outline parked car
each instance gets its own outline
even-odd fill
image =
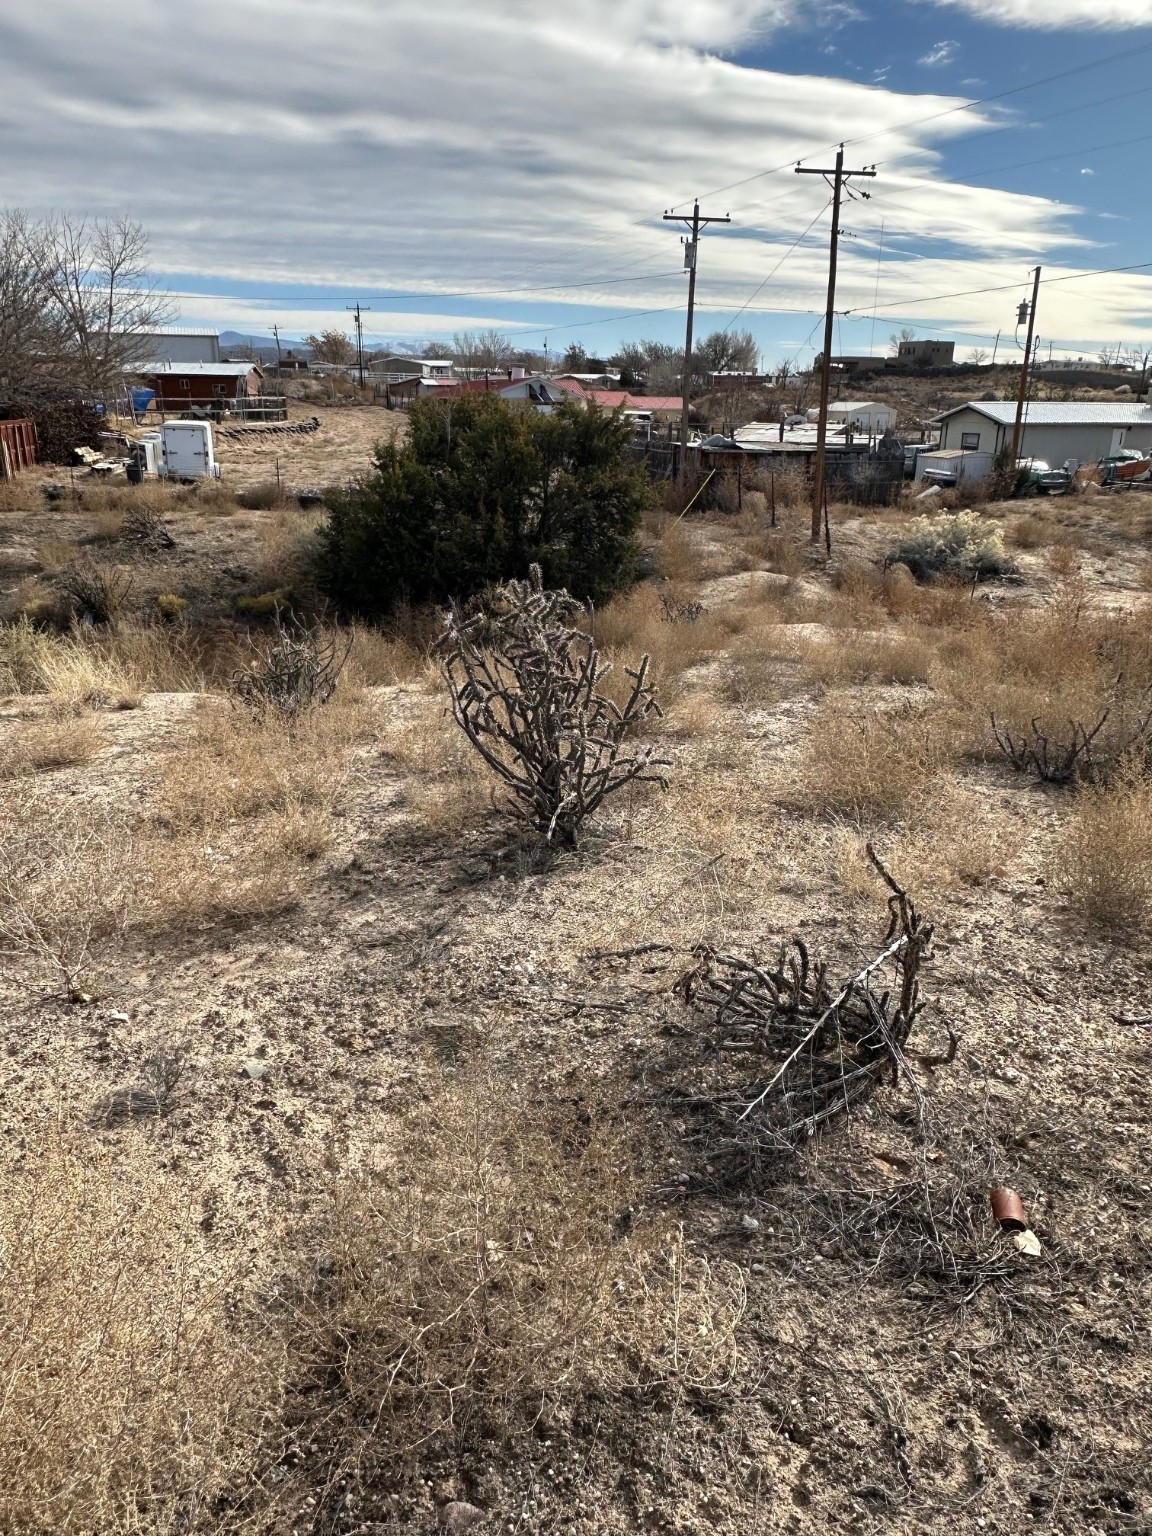
[[[1123,449],[1100,461],[1101,480],[1105,485],[1123,482],[1143,481],[1152,478],[1152,461],[1147,454],[1134,450]]]
[[[1070,490],[1073,478],[1071,470],[1064,468],[1054,469],[1045,461],[1033,458],[1018,460],[1018,488],[1026,492],[1033,491],[1039,494],[1065,494]]]

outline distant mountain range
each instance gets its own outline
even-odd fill
[[[227,330],[219,333],[219,342],[222,354],[228,354],[239,348],[250,348],[261,362],[275,362],[277,358],[277,346],[274,337],[239,333],[233,330]],[[280,351],[286,354],[290,349],[298,356],[310,356],[310,350],[297,338],[281,336]]]

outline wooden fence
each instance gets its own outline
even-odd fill
[[[29,419],[0,420],[0,479],[12,478],[21,470],[36,464],[37,442],[35,424]]]

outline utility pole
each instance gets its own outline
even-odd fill
[[[370,312],[370,305],[362,308],[358,301],[355,306],[346,306],[347,310],[354,313],[354,319],[357,337],[357,356],[359,385],[362,390],[364,386],[363,344],[362,312]]]
[[[685,240],[685,268],[689,271],[686,334],[682,379],[681,453],[679,477],[683,483],[687,472],[687,450],[689,438],[689,429],[694,313],[698,246],[700,228],[713,223],[727,224],[731,222],[729,216],[701,216],[697,198],[691,218],[667,212],[663,215],[664,221],[684,222],[691,230],[690,239]]]
[[[821,536],[825,486],[827,430],[838,255],[839,224],[843,189],[852,177],[876,177],[875,167],[852,171],[844,170],[844,148],[840,145],[834,169],[796,167],[796,174],[832,177],[833,195],[827,302],[821,376],[820,399],[812,501],[811,540],[817,543]]]
[[[278,328],[278,324],[274,323],[272,328],[277,352],[277,370],[279,373],[281,366],[281,348]]]
[[[1001,331],[998,330],[995,338],[991,362],[991,366],[995,367],[998,348],[1001,337]]]
[[[1038,296],[1041,277],[1041,267],[1035,269],[1031,304],[1024,300],[1018,308],[1017,327],[1027,318],[1028,326],[1021,371],[1019,390],[1012,442],[1012,465],[1014,474],[1020,451],[1024,409],[1028,390]]]

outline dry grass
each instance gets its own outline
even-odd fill
[[[607,691],[614,696],[628,688],[624,666],[633,665],[645,654],[651,657],[653,678],[661,700],[671,700],[682,685],[684,674],[723,647],[728,631],[725,625],[707,610],[692,618],[691,590],[672,586],[661,590],[650,584],[641,584],[615,597],[594,615],[594,637],[605,659],[612,663],[615,671],[607,678]]]
[[[431,671],[424,653],[404,637],[365,627],[356,627],[346,673],[354,683],[365,687],[390,686],[418,682]]]
[[[1145,927],[1152,912],[1152,785],[1135,764],[1130,764],[1111,785],[1086,787],[1075,798],[1055,854],[1055,871],[1074,911],[1092,925],[1120,934],[1135,934]]]
[[[1119,761],[1138,723],[1152,706],[1147,683],[1152,674],[1152,623],[1148,614],[1110,611],[1093,606],[1080,574],[1057,578],[1043,606],[998,617],[987,613],[979,622],[938,642],[930,676],[933,687],[952,697],[969,718],[973,750],[989,751],[991,714],[1016,735],[1030,735],[1034,728],[1054,739],[1068,735],[1075,720],[1091,728],[1107,710],[1110,716],[1094,746],[1101,764]]]
[[[0,839],[0,946],[28,959],[73,998],[88,984],[109,944],[120,938],[140,902],[139,871],[134,868],[135,843],[123,820],[105,808],[55,796],[36,788],[15,788],[0,803],[4,831]]]
[[[734,1373],[744,1292],[739,1268],[692,1255],[668,1218],[641,1218],[622,1232],[619,1217],[638,1197],[630,1149],[610,1124],[540,1100],[503,1076],[475,1071],[413,1111],[371,1171],[339,1189],[326,1238],[328,1261],[297,1320],[299,1353],[312,1363],[306,1379],[328,1384],[312,1405],[328,1436],[336,1431],[344,1465],[410,1471],[415,1456],[444,1455],[474,1439],[523,1435],[538,1417],[542,1398],[560,1392],[567,1401],[618,1390],[722,1392]]]
[[[166,827],[208,830],[272,813],[285,815],[313,809],[331,812],[341,797],[356,747],[371,740],[375,727],[372,699],[348,687],[339,691],[327,705],[316,707],[292,723],[273,715],[256,717],[217,698],[206,698],[194,716],[190,738],[169,755],[162,768],[158,815]]]
[[[457,837],[467,828],[476,826],[491,806],[493,789],[490,775],[449,712],[443,694],[438,690],[434,697],[411,697],[395,700],[384,735],[389,756],[410,776],[405,788],[405,813],[423,830],[441,836]]]
[[[276,1354],[265,1346],[258,1321],[235,1306],[227,1273],[205,1263],[198,1246],[199,1206],[194,1189],[160,1170],[145,1152],[127,1161],[97,1144],[48,1129],[8,1148],[0,1165],[0,1371],[0,1529],[15,1533],[219,1533],[222,1500],[249,1477],[266,1424],[280,1411]]]
[[[917,685],[926,684],[931,674],[934,650],[930,640],[922,632],[911,630],[883,633],[834,630],[827,637],[806,641],[798,647],[798,658],[802,660],[810,677],[815,681],[830,686],[872,682],[886,684]]]
[[[956,754],[953,723],[943,710],[907,706],[889,713],[856,713],[850,696],[830,696],[813,726],[808,745],[808,759],[798,801],[803,809],[861,824],[890,821],[901,816],[913,800]]]
[[[13,778],[24,774],[47,771],[76,765],[95,757],[105,744],[106,736],[102,723],[90,712],[50,714],[43,718],[26,722],[7,730],[0,739],[0,778]]]

